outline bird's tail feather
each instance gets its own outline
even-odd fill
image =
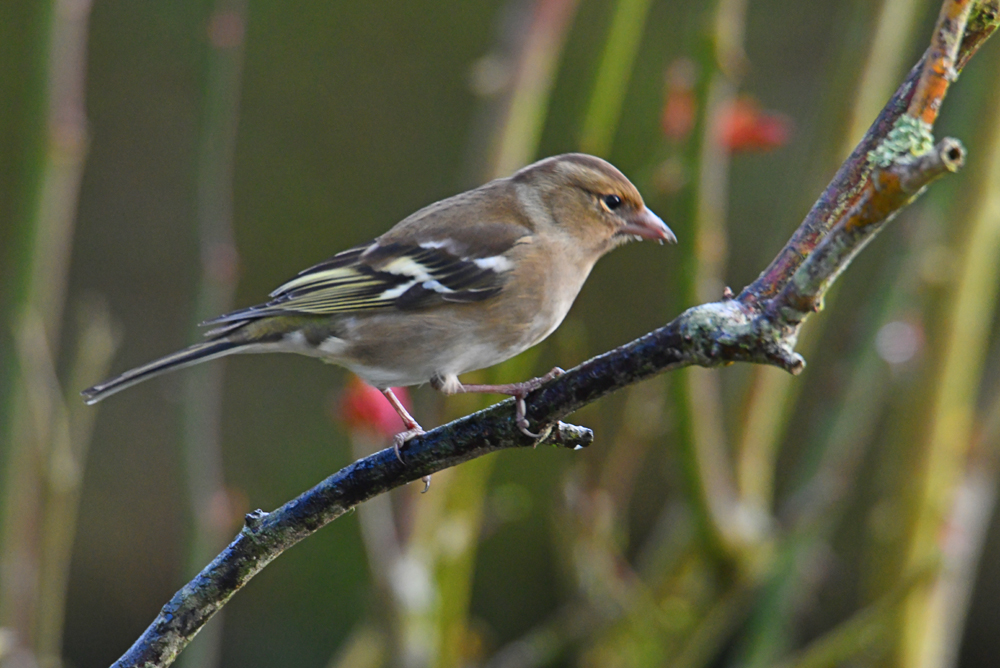
[[[235,352],[237,348],[244,347],[245,343],[223,340],[215,340],[193,345],[177,352],[125,372],[117,376],[80,392],[88,405],[96,403],[109,396],[148,379],[170,371],[226,355]]]

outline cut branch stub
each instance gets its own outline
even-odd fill
[[[780,293],[766,306],[771,318],[793,327],[800,325],[809,315],[820,309],[822,297],[857,254],[900,210],[921,194],[928,184],[946,173],[957,171],[964,162],[965,150],[956,139],[945,138],[929,151],[919,156],[908,155],[886,167],[876,167],[859,196],[831,231],[799,267]]]

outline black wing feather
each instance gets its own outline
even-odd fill
[[[500,256],[493,262],[481,262],[485,258],[462,256],[451,251],[446,244],[415,245],[396,242],[381,244],[377,240],[347,250],[300,273],[271,293],[272,299],[266,303],[223,315],[202,324],[224,325],[208,335],[229,330],[247,321],[269,316],[293,314],[328,315],[393,308],[403,310],[425,309],[449,303],[470,303],[484,301],[503,291],[507,261]]]

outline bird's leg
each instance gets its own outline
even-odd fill
[[[394,443],[394,450],[397,457],[401,462],[403,462],[400,451],[402,446],[410,439],[414,437],[426,433],[423,429],[409,413],[392,391],[390,387],[381,391],[399,416],[407,430],[395,435],[393,439]]]
[[[525,396],[547,382],[565,373],[561,368],[555,367],[545,375],[517,383],[490,385],[463,384],[459,382],[451,383],[432,383],[436,388],[449,393],[482,393],[507,395],[515,398],[516,414],[515,423],[521,432],[534,439],[540,439],[541,435],[528,430],[528,422],[526,418]]]
[[[390,387],[381,390],[383,394],[400,417],[407,430],[393,436],[393,447],[396,455],[400,462],[404,462],[401,453],[401,448],[407,441],[416,436],[424,434],[424,430],[409,413],[392,391]],[[431,476],[429,475],[420,478],[425,485],[423,492],[427,491],[430,484]]]

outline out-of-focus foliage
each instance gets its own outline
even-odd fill
[[[90,7],[85,60],[85,138],[73,155],[85,161],[77,200],[70,200],[66,290],[53,305],[62,334],[32,337],[30,259],[39,245],[39,206],[46,165],[62,165],[49,147],[48,72],[66,56],[49,41],[63,7],[86,13],[87,2],[0,2],[0,481],[0,558],[0,667],[38,649],[38,629],[61,630],[65,665],[108,666],[193,573],[200,517],[233,535],[244,511],[273,508],[386,440],[337,420],[347,373],[297,356],[251,356],[212,363],[225,370],[218,411],[223,487],[207,502],[196,500],[185,370],[81,410],[75,393],[91,382],[118,333],[117,371],[189,344],[205,291],[205,180],[215,164],[232,210],[237,306],[255,303],[295,271],[378,234],[418,207],[481,182],[512,161],[583,149],[600,152],[621,168],[679,235],[679,246],[630,245],[600,262],[565,323],[546,344],[482,377],[509,381],[571,365],[659,326],[689,305],[747,284],[773,257],[927,42],[939,4],[912,0],[719,0],[492,0],[488,2],[109,2]],[[973,60],[947,100],[938,133],[960,137],[971,153],[967,170],[938,184],[862,254],[799,342],[810,367],[795,380],[774,369],[742,367],[670,374],[606,399],[574,417],[598,434],[588,451],[507,451],[437,475],[427,496],[416,486],[366,504],[274,562],[226,607],[218,650],[192,652],[191,666],[313,666],[817,666],[992,666],[999,652],[1000,531],[990,526],[999,424],[995,309],[1000,179],[1000,47],[993,41]],[[65,606],[41,620],[11,607],[47,564],[41,537],[56,534],[70,555]],[[477,408],[477,397],[442,398],[425,387],[412,392],[416,416],[426,427]],[[56,495],[54,457],[63,423],[82,487]],[[239,42],[242,72],[219,70],[218,51]],[[53,507],[71,517],[69,535],[45,529]],[[212,150],[228,119],[236,126],[234,151]],[[9,558],[17,540],[36,547],[14,569]],[[44,421],[30,389],[49,397]]]

